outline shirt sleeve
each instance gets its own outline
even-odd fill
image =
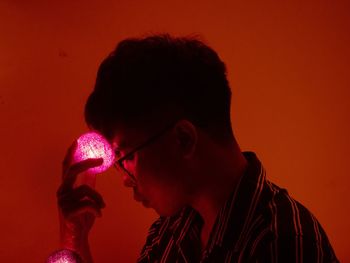
[[[266,223],[263,228],[254,232],[255,234],[250,241],[249,248],[247,252],[249,258],[254,262],[270,262],[297,263],[301,262],[314,263],[328,263],[339,262],[336,256],[325,232],[321,225],[314,215],[306,208],[301,204],[290,197],[286,190],[282,189],[271,200],[266,218]]]
[[[309,263],[339,263],[331,246],[326,235],[322,235],[322,239],[318,239],[316,235],[286,235],[275,237],[271,235],[267,234],[259,240],[255,240],[254,244],[250,253],[250,258],[249,262],[267,262],[271,263],[275,262],[292,263],[306,262]]]

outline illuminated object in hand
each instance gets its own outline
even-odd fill
[[[80,263],[82,262],[80,258],[72,251],[67,249],[62,249],[64,250],[60,250],[56,251],[50,255],[46,262],[47,263]]]
[[[96,132],[87,132],[79,137],[77,140],[77,147],[73,157],[75,162],[79,162],[91,158],[103,158],[103,163],[99,166],[92,168],[88,169],[88,174],[95,174],[100,173],[105,171],[113,164],[114,160],[114,153],[108,141],[100,134]]]

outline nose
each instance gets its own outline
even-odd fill
[[[134,181],[129,177],[131,176],[125,175],[122,176],[123,183],[125,187],[134,187],[135,185]]]

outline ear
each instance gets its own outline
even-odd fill
[[[176,123],[174,130],[177,142],[179,147],[183,154],[183,158],[188,158],[192,157],[194,153],[197,146],[198,136],[198,131],[197,129],[190,121],[186,120],[181,120]]]

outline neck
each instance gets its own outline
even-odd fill
[[[201,216],[204,222],[201,234],[202,245],[205,246],[219,211],[237,185],[240,178],[243,174],[247,165],[247,161],[244,157],[236,142],[229,147],[218,147],[213,146],[205,152],[211,152],[210,156],[204,157],[203,163],[207,164],[205,168],[200,174],[202,182],[194,195],[192,199],[191,205]]]

